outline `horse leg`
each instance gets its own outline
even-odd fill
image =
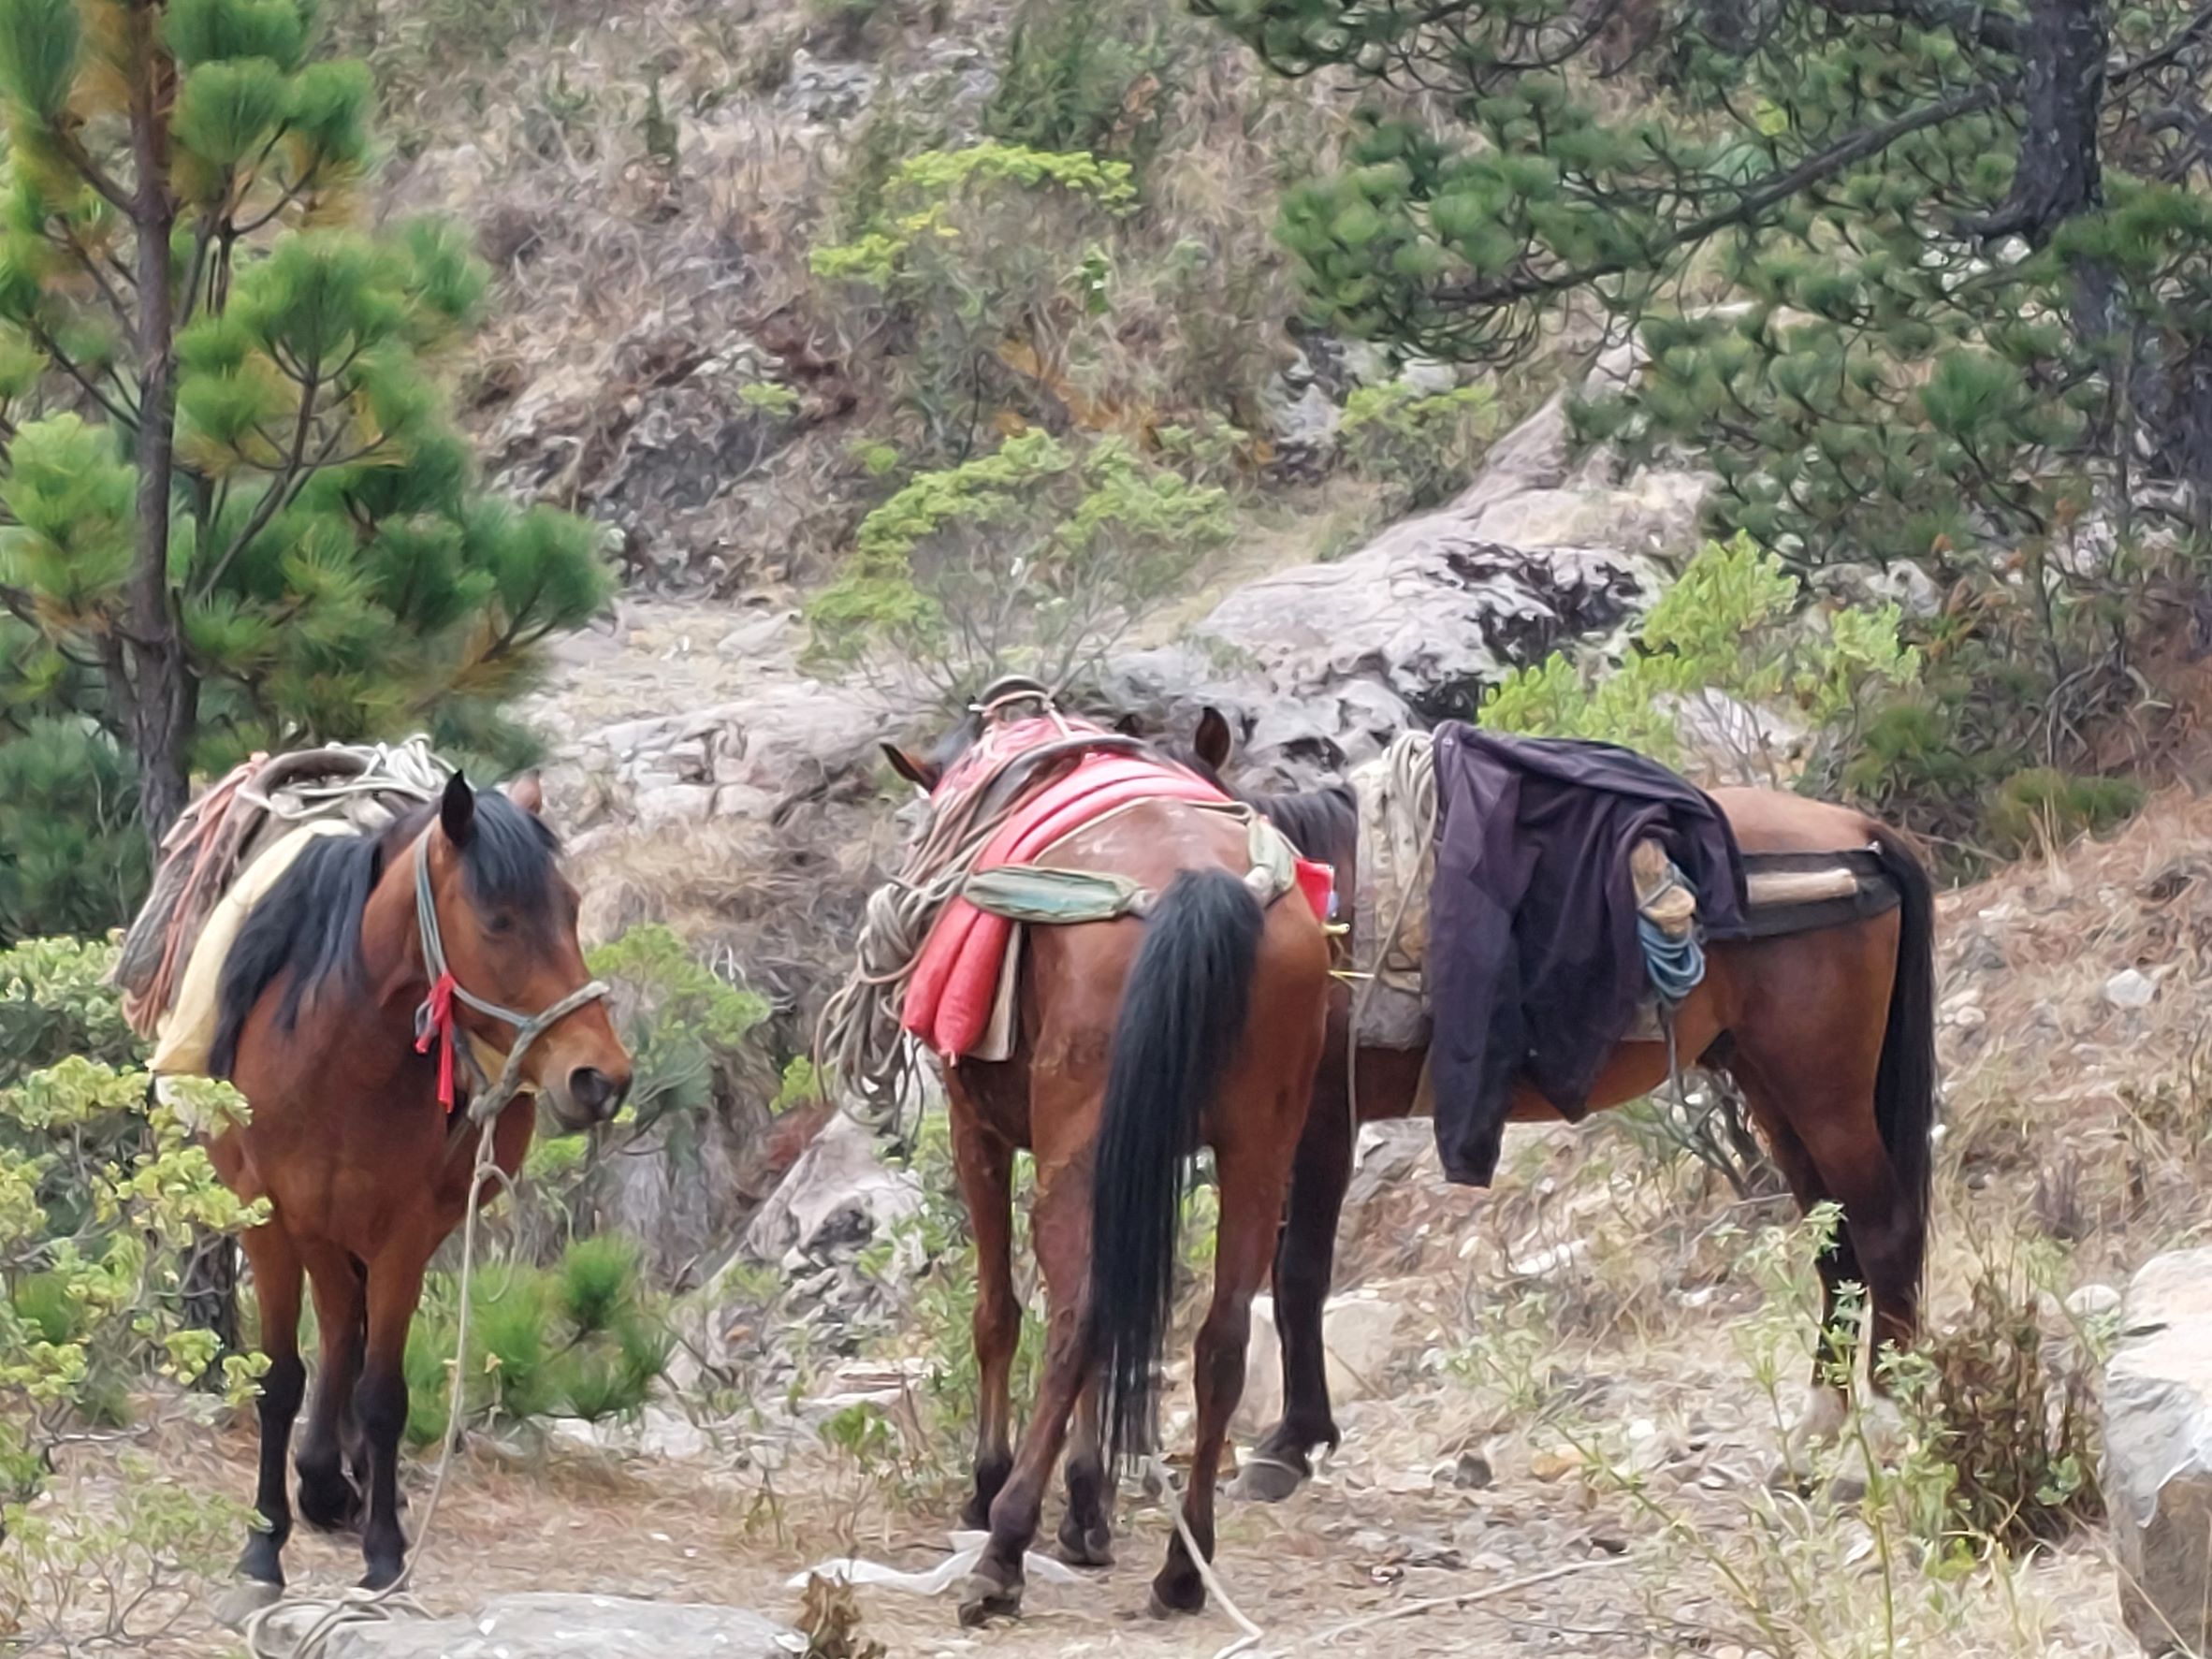
[[[261,1381],[258,1404],[259,1451],[255,1506],[261,1524],[251,1531],[238,1569],[242,1578],[280,1591],[285,1582],[280,1559],[294,1519],[286,1492],[285,1463],[292,1430],[305,1390],[305,1370],[298,1344],[303,1273],[298,1254],[280,1223],[273,1220],[244,1233],[241,1243],[252,1269],[260,1326],[260,1347],[269,1362]]]
[[[1070,1565],[1102,1568],[1113,1564],[1112,1528],[1113,1477],[1106,1460],[1102,1434],[1099,1382],[1095,1373],[1085,1383],[1078,1399],[1064,1467],[1069,1505],[1057,1535],[1055,1555]]]
[[[976,1298],[972,1328],[979,1375],[978,1439],[974,1468],[974,1490],[963,1514],[963,1525],[978,1530],[988,1525],[991,1505],[1005,1483],[1012,1464],[1010,1392],[1011,1374],[1020,1336],[1021,1310],[1011,1276],[1011,1146],[982,1125],[961,1091],[955,1090],[951,1116],[957,1172],[976,1244]]]
[[[321,1360],[309,1418],[297,1458],[300,1511],[310,1524],[323,1531],[351,1531],[360,1523],[365,1479],[358,1462],[350,1481],[342,1465],[344,1430],[360,1370],[364,1297],[360,1267],[347,1252],[328,1244],[306,1249],[317,1316]]]
[[[1856,1283],[1871,1304],[1876,1360],[1872,1376],[1878,1393],[1886,1390],[1879,1358],[1886,1348],[1909,1346],[1915,1336],[1926,1227],[1895,1177],[1873,1114],[1873,1076],[1853,1077],[1849,1069],[1816,1068],[1745,1043],[1738,1073],[1802,1208],[1831,1200],[1841,1211],[1836,1233],[1817,1261],[1823,1284],[1823,1333],[1815,1354],[1812,1409],[1798,1433],[1801,1439],[1839,1428],[1856,1377],[1858,1309],[1846,1305],[1841,1287]]]
[[[1024,1591],[1024,1557],[1039,1531],[1043,1496],[1063,1445],[1071,1413],[1095,1372],[1083,1305],[1089,1250],[1089,1160],[1062,1146],[1087,1144],[1076,1135],[1095,1124],[1095,1115],[1080,1110],[1084,1098],[1096,1098],[1096,1089],[1032,1077],[1032,1120],[1038,1142],[1038,1189],[1032,1212],[1035,1246],[1046,1281],[1048,1310],[1047,1368],[1037,1406],[1020,1440],[1008,1480],[990,1507],[990,1537],[961,1595],[960,1621],[970,1625],[1018,1610]]]
[[[1212,1302],[1196,1341],[1193,1374],[1197,1408],[1196,1440],[1182,1507],[1188,1535],[1209,1562],[1214,1556],[1215,1488],[1221,1456],[1244,1380],[1252,1298],[1266,1279],[1288,1176],[1286,1160],[1259,1137],[1249,1148],[1241,1142],[1216,1147],[1220,1205]],[[1205,1605],[1205,1586],[1179,1531],[1152,1586],[1151,1609],[1155,1615],[1197,1612]]]
[[[406,1340],[417,1305],[429,1250],[417,1246],[385,1251],[371,1264],[366,1286],[367,1311],[365,1353],[355,1397],[369,1454],[371,1478],[362,1543],[367,1569],[362,1587],[372,1591],[387,1588],[402,1575],[405,1542],[398,1518],[398,1457],[408,1415],[408,1389],[403,1367]]]
[[[1333,1030],[1293,1166],[1288,1206],[1274,1256],[1273,1281],[1284,1389],[1284,1416],[1247,1458],[1233,1491],[1240,1497],[1271,1504],[1289,1498],[1311,1474],[1310,1448],[1323,1444],[1332,1451],[1342,1443],[1329,1399],[1323,1326],[1325,1304],[1332,1279],[1334,1245],[1351,1170],[1354,1139],[1337,1041]]]

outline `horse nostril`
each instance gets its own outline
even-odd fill
[[[574,1101],[588,1113],[602,1118],[612,1114],[618,1107],[627,1091],[627,1079],[618,1083],[595,1068],[582,1067],[572,1071],[569,1081],[569,1092]]]

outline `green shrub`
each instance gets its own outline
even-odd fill
[[[560,1418],[595,1422],[636,1415],[669,1364],[675,1345],[660,1302],[644,1288],[637,1249],[624,1239],[598,1238],[574,1242],[551,1270],[507,1263],[477,1270],[472,1287],[463,1399],[464,1427],[528,1427]],[[404,1369],[410,1384],[409,1441],[419,1447],[437,1443],[449,1431],[450,1370],[457,1347],[458,1288],[451,1274],[432,1274],[410,1336]]]
[[[834,666],[911,667],[948,700],[1001,673],[1021,671],[1065,687],[1087,673],[1134,624],[1186,589],[1200,560],[1229,539],[1230,525],[1227,494],[1146,462],[1131,444],[1110,437],[1079,448],[1041,430],[1011,437],[995,451],[953,468],[922,473],[862,522],[853,557],[838,581],[818,596],[808,612],[815,654]]]
[[[2049,767],[2032,767],[2014,773],[2000,784],[1983,818],[1990,849],[2007,857],[2016,857],[2041,847],[2059,849],[2084,836],[2102,836],[2121,825],[2140,809],[2144,797],[2143,786],[2129,779],[2075,776]]]
[[[1132,171],[1125,162],[986,141],[962,149],[924,151],[890,167],[866,215],[842,240],[815,249],[810,261],[816,276],[843,289],[837,307],[854,339],[867,341],[867,356],[881,363],[895,400],[917,424],[925,458],[961,458],[1009,405],[1082,398],[1071,371],[1078,364],[1078,339],[1102,341],[1113,266],[1107,240],[1117,220],[1135,210]]]
[[[1338,431],[1346,464],[1358,475],[1391,485],[1398,511],[1419,511],[1440,504],[1466,486],[1501,421],[1495,390],[1483,383],[1431,392],[1398,380],[1355,390],[1347,400]]]
[[[627,1112],[641,1131],[673,1114],[695,1113],[711,1103],[716,1067],[727,1061],[769,1014],[764,998],[733,985],[707,968],[676,931],[662,923],[635,926],[587,954],[591,972],[616,986],[621,1033],[633,1056],[633,1079]]]
[[[1016,13],[996,90],[982,115],[985,133],[1003,143],[1048,151],[1083,152],[1128,159],[1141,166],[1157,145],[1174,103],[1183,57],[1157,8],[1113,0],[1070,6],[1063,0],[1027,0]]]
[[[122,1645],[143,1637],[144,1583],[212,1565],[205,1545],[215,1534],[235,1537],[243,1512],[225,1500],[149,1477],[108,1518],[70,1515],[35,1502],[54,1475],[56,1448],[88,1427],[119,1428],[129,1422],[133,1397],[157,1377],[195,1382],[216,1363],[216,1338],[186,1327],[181,1279],[183,1256],[196,1230],[229,1230],[255,1217],[219,1181],[195,1133],[243,1106],[225,1084],[183,1081],[157,1099],[105,976],[114,961],[112,945],[39,939],[0,952],[0,1635],[15,1615],[23,1630],[51,1634],[80,1613]],[[258,1365],[236,1356],[222,1362],[223,1397],[234,1404],[251,1396]],[[105,1623],[79,1603],[104,1586],[120,1592]]]
[[[1844,748],[1877,693],[1914,683],[1921,670],[1920,653],[1899,643],[1899,607],[1800,613],[1800,586],[1777,559],[1739,537],[1727,545],[1707,544],[1645,618],[1636,648],[1617,669],[1593,674],[1562,654],[1510,677],[1484,698],[1480,723],[1501,731],[1606,740],[1636,749],[1664,761],[1679,761],[1681,751],[1681,719],[1686,704],[1712,693],[1754,709],[1779,709],[1804,722],[1820,746]],[[1755,751],[1728,757],[1742,780],[1779,781],[1781,759]]]

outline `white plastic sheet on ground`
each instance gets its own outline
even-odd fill
[[[987,1533],[961,1531],[949,1535],[953,1555],[926,1572],[907,1572],[854,1557],[828,1560],[792,1577],[786,1588],[802,1590],[812,1577],[859,1586],[885,1588],[925,1596],[937,1596],[964,1581],[977,1562],[988,1538]],[[1057,1560],[1031,1552],[1025,1556],[1025,1574],[1031,1582],[1061,1584],[1080,1582],[1083,1576]]]

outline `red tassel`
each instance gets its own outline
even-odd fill
[[[423,1017],[418,1020],[417,1054],[428,1053],[433,1039],[439,1043],[439,1102],[449,1114],[455,1107],[455,1028],[453,1003],[457,982],[449,970],[435,982],[423,1006]]]

